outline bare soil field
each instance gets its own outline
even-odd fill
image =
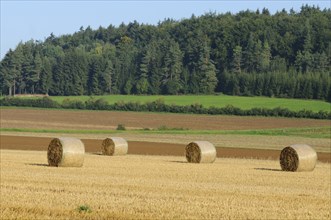
[[[158,142],[132,141],[128,141],[129,146],[128,150],[128,154],[147,155],[163,155],[180,156],[184,156],[185,148],[185,144],[162,143]],[[53,138],[47,137],[40,137],[18,136],[12,136],[0,135],[0,149],[23,150],[43,151],[47,151],[48,145]],[[280,150],[252,149],[238,148],[217,147],[217,157],[228,158],[247,158],[266,159],[270,159],[279,160]],[[86,152],[97,154],[99,154],[101,148],[102,139],[82,139],[83,143],[84,143]],[[318,160],[324,162],[331,162],[331,154],[329,153],[318,152]]]
[[[47,129],[70,129],[91,130],[95,129],[100,130],[108,130],[115,129],[118,124],[124,124],[129,129],[156,128],[163,126],[170,128],[186,128],[192,130],[241,130],[264,129],[280,128],[301,127],[313,127],[330,126],[330,120],[324,120],[302,119],[263,117],[249,117],[227,116],[193,115],[195,114],[167,114],[153,113],[131,112],[88,111],[45,110],[23,109],[0,109],[1,119],[1,128],[24,128]]]
[[[0,213],[1,219],[330,219],[331,193],[331,169],[330,164],[318,163],[313,172],[280,172],[279,161],[269,160],[240,159],[218,158],[213,164],[191,164],[186,162],[184,157],[166,156],[151,156],[131,155],[110,157],[86,153],[83,167],[73,168],[49,167],[47,163],[47,151],[26,151],[6,150],[0,149],[1,157],[0,163],[1,169],[1,200]]]

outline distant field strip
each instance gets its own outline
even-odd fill
[[[83,168],[59,168],[47,166],[47,152],[1,150],[1,181],[1,204],[0,211],[2,219],[178,219],[330,219],[331,189],[330,164],[318,163],[314,171],[298,173],[280,171],[279,161],[275,160],[229,159],[219,158],[212,164],[187,164],[184,157],[156,156],[140,156],[132,155],[113,157],[86,154]]]
[[[63,130],[115,130],[119,124],[125,125],[126,129],[151,129],[155,130],[161,128],[166,128],[162,130],[223,130],[259,130],[297,128],[317,128],[330,126],[330,120],[321,120],[305,119],[287,118],[239,116],[226,116],[183,114],[156,113],[138,112],[95,111],[63,110],[11,108],[0,108],[1,118],[1,128],[21,128],[30,129]]]
[[[224,134],[180,134],[152,133],[127,132],[115,131],[107,133],[69,133],[65,132],[51,133],[26,132],[6,131],[1,131],[1,135],[20,136],[43,137],[74,137],[84,139],[96,139],[103,140],[109,136],[118,137],[122,137],[129,141],[136,141],[160,143],[185,144],[184,145],[196,140],[204,140],[213,143],[216,147],[231,148],[259,149],[282,150],[283,148],[292,144],[299,144],[297,143],[307,144],[313,147],[318,152],[331,153],[331,138],[315,138],[292,136],[279,136],[257,135],[246,135]],[[47,142],[44,146],[48,146]]]
[[[260,108],[266,108],[271,109],[279,107],[283,108],[287,108],[293,111],[299,111],[304,109],[314,111],[312,112],[324,111],[331,112],[331,104],[327,102],[319,100],[312,100],[292,99],[280,98],[258,97],[244,97],[238,96],[216,95],[206,95],[196,96],[192,95],[174,96],[146,96],[124,95],[108,95],[106,96],[92,96],[97,99],[101,98],[106,100],[109,104],[113,104],[117,102],[139,102],[144,103],[154,101],[158,99],[162,100],[167,104],[172,104],[184,106],[193,104],[198,103],[205,107],[224,107],[230,105],[243,109]],[[65,99],[78,100],[83,101],[87,101],[91,96],[55,96],[50,98],[60,103]]]
[[[227,131],[219,130],[179,130],[175,129],[163,130],[142,130],[144,129],[136,130],[128,130],[124,131],[112,130],[68,130],[46,129],[40,129],[18,128],[0,128],[0,131],[9,132],[21,132],[44,133],[53,133],[82,134],[121,134],[125,133],[130,134],[171,134],[194,135],[211,135],[215,134],[222,135],[252,135],[275,136],[290,136],[299,137],[318,138],[322,138],[331,139],[331,127],[319,127],[317,128],[299,128],[277,129],[272,129],[250,130],[225,130]]]

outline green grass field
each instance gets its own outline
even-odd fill
[[[185,105],[189,105],[197,103],[202,105],[205,107],[224,107],[228,105],[232,105],[239,108],[243,109],[260,108],[260,107],[272,109],[278,107],[287,108],[293,111],[299,111],[304,109],[314,111],[312,112],[324,111],[331,112],[331,104],[327,102],[319,100],[312,100],[292,99],[280,98],[258,97],[242,97],[238,96],[216,95],[203,95],[199,96],[195,95],[175,96],[147,96],[125,95],[108,95],[106,96],[92,96],[97,99],[101,98],[105,99],[108,103],[112,104],[119,101],[128,102],[140,102],[142,103],[154,101],[158,99],[162,99],[167,104]],[[85,101],[89,99],[89,96],[55,96],[50,98],[60,103],[67,98],[73,100],[78,100]]]

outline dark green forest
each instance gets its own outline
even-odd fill
[[[222,93],[232,95],[280,97],[331,100],[330,66],[331,62],[331,9],[322,9],[305,5],[299,12],[283,10],[271,15],[268,9],[253,11],[242,11],[236,14],[227,13],[219,14],[211,12],[198,17],[194,16],[178,21],[167,18],[156,25],[142,24],[135,21],[128,24],[123,23],[117,27],[111,25],[94,30],[89,27],[82,27],[73,34],[56,36],[52,33],[43,41],[32,40],[19,43],[15,49],[7,52],[0,64],[1,95],[28,94],[73,95],[132,94],[205,94]]]

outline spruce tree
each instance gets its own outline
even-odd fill
[[[233,50],[233,60],[232,64],[233,72],[237,74],[241,73],[242,59],[242,47],[238,45],[239,46],[236,46]]]

